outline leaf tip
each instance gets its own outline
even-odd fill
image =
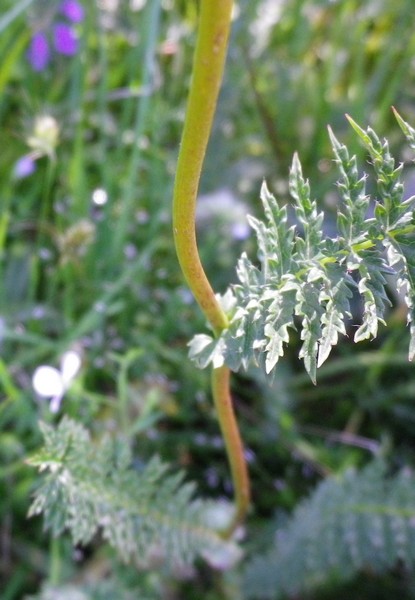
[[[301,164],[298,152],[296,150],[293,155],[293,158],[292,163],[293,169],[297,169],[295,170],[301,169]]]
[[[327,127],[329,137],[334,151],[338,150],[341,146],[340,142],[339,142],[334,133],[333,130],[329,124]]]
[[[265,198],[266,199],[269,198],[270,194],[271,195],[265,179],[264,179],[261,186],[260,193],[260,197],[263,202]]]
[[[347,113],[346,112],[345,116],[349,123],[352,127],[358,134],[358,135],[362,137],[366,137],[366,133],[364,131],[351,116]]]

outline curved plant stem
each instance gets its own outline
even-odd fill
[[[211,383],[213,396],[229,461],[231,469],[232,477],[235,493],[236,511],[232,523],[226,532],[224,532],[224,537],[231,534],[234,530],[244,519],[250,503],[250,487],[248,474],[244,452],[239,430],[235,417],[230,390],[230,370],[226,367],[221,367],[212,370],[212,376]]]
[[[173,209],[173,228],[178,259],[186,280],[202,310],[217,334],[228,326],[227,318],[219,305],[201,264],[197,247],[195,228],[195,215],[196,199],[201,171],[214,115],[224,67],[233,0],[202,0],[200,7],[199,32],[194,58],[192,79],[189,94],[186,114],[176,172]]]
[[[177,256],[185,278],[198,303],[217,336],[228,326],[228,319],[221,307],[207,278],[200,260],[196,241],[195,220],[196,199],[203,162],[210,134],[223,73],[230,27],[233,0],[201,0],[200,5],[199,28],[194,58],[192,79],[176,172],[173,206],[173,229]],[[236,512],[232,525],[224,535],[230,535],[236,526],[243,520],[249,505],[249,483],[245,458],[229,390],[230,373],[226,366],[212,371],[212,388],[215,405],[230,464],[235,492]]]

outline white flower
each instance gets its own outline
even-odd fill
[[[61,359],[60,366],[60,370],[48,365],[41,365],[35,371],[32,378],[32,384],[35,391],[39,396],[46,398],[50,398],[50,408],[51,412],[55,413],[59,411],[62,399],[66,391],[69,387],[72,381],[77,374],[81,366],[81,357],[79,353],[73,350],[64,353]]]

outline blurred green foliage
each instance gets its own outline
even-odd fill
[[[92,587],[109,574],[108,590],[141,590],[142,597],[212,599],[241,597],[236,574],[217,575],[203,566],[165,582],[156,573],[143,574],[119,565],[112,554],[95,541],[85,549],[72,549],[66,538],[53,542],[42,532],[39,520],[26,518],[36,475],[24,460],[40,443],[38,421],[55,422],[63,414],[76,418],[95,433],[114,432],[128,439],[140,464],[156,451],[168,462],[183,467],[202,493],[216,497],[229,494],[228,473],[208,391],[208,374],[195,370],[187,359],[187,341],[205,326],[179,275],[170,229],[170,200],[195,38],[197,2],[85,0],[86,20],[77,27],[81,49],[75,57],[55,56],[44,72],[33,72],[26,55],[31,34],[49,19],[55,5],[42,0],[3,0],[0,18],[0,120],[1,127],[0,192],[0,587],[2,600],[17,600],[47,587],[89,582]],[[223,89],[202,183],[203,209],[199,232],[204,263],[215,287],[221,292],[235,276],[233,266],[242,248],[250,252],[250,240],[231,228],[232,216],[260,211],[259,190],[262,179],[283,203],[287,200],[288,165],[297,150],[320,207],[330,214],[336,203],[335,175],[326,127],[329,123],[340,140],[363,157],[344,118],[345,112],[389,139],[395,155],[408,162],[404,141],[389,109],[394,104],[409,123],[415,123],[414,90],[415,13],[412,0],[282,0],[242,0],[236,2],[235,19]],[[365,464],[372,455],[382,453],[393,467],[413,466],[415,425],[413,366],[406,359],[407,335],[399,301],[391,288],[394,307],[379,339],[356,351],[351,341],[343,341],[320,371],[318,388],[311,385],[299,368],[296,349],[289,350],[271,385],[254,369],[234,380],[234,394],[253,479],[254,505],[247,544],[252,551],[260,549],[274,532],[276,511],[289,511],[322,477]],[[48,400],[35,394],[31,377],[40,364],[58,367],[62,354],[72,348],[82,356],[82,368],[65,394],[59,415],[51,412]],[[411,577],[399,570],[376,583],[369,574],[349,585],[344,597],[380,598],[387,588],[391,596],[411,597]],[[15,163],[45,141],[37,127],[43,118],[51,151],[36,160],[36,172],[23,179],[14,175]],[[314,595],[315,600],[342,597],[338,587]],[[213,203],[217,192],[228,195],[222,214]],[[96,591],[96,598],[111,598],[112,591]],[[408,194],[414,184],[408,169]]]

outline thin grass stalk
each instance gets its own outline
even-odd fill
[[[146,19],[147,38],[144,59],[142,81],[142,87],[145,92],[138,100],[134,128],[134,140],[126,182],[122,196],[121,214],[117,224],[113,240],[113,257],[116,265],[122,256],[122,250],[133,214],[134,204],[136,197],[138,174],[141,158],[141,149],[139,143],[145,131],[147,117],[151,104],[151,94],[147,93],[154,77],[154,66],[159,31],[161,12],[161,0],[152,0],[148,5]]]

